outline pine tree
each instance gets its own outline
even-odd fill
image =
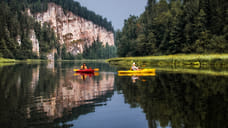
[[[182,30],[183,26],[183,13],[181,9],[181,4],[179,0],[176,2],[172,2],[171,5],[171,9],[172,17],[171,24],[170,37],[169,44],[170,46],[168,50],[170,51],[168,51],[169,55],[171,52],[171,54],[180,53],[182,48],[182,43],[184,43],[183,40],[183,28]]]

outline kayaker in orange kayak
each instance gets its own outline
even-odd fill
[[[135,62],[133,62],[132,67],[129,69],[135,71],[140,69],[136,66],[135,67]]]
[[[87,67],[85,63],[84,62],[80,69],[82,70],[87,69]]]

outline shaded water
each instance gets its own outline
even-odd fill
[[[93,75],[74,74],[73,69],[80,67],[80,62],[67,62],[63,63],[55,63],[35,65],[20,64],[11,66],[0,67],[0,126],[4,128],[50,128],[54,127],[95,128],[158,128],[162,127],[171,128],[228,128],[228,76],[220,76],[204,74],[176,73],[157,71],[155,76],[134,77],[126,76],[117,76],[116,72],[117,68],[111,67],[105,63],[88,63],[88,67],[99,68],[100,70],[99,74]]]

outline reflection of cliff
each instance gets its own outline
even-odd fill
[[[37,68],[33,68],[32,71],[32,79],[30,89],[31,87],[31,91],[34,91],[35,87],[38,85],[39,77],[39,65]]]
[[[72,109],[84,105],[88,104],[95,103],[97,98],[107,95],[108,92],[113,91],[114,81],[114,75],[112,74],[107,74],[109,75],[102,74],[99,78],[101,79],[97,80],[93,79],[95,78],[87,78],[86,81],[83,81],[74,77],[72,73],[68,73],[64,78],[60,79],[60,83],[58,88],[55,91],[50,98],[46,99],[41,97],[36,105],[37,109],[42,111],[46,113],[46,117],[47,116],[53,120],[54,119],[63,117],[65,115],[69,114]]]

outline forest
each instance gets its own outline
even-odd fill
[[[109,46],[107,43],[105,46],[98,40],[97,40],[93,42],[91,46],[87,46],[87,44],[84,45],[84,49],[83,53],[79,54],[75,56],[70,53],[69,54],[66,50],[66,46],[64,45],[63,45],[61,53],[63,54],[61,56],[63,60],[69,60],[80,59],[78,60],[85,59],[106,59],[116,57],[116,46]],[[58,59],[58,55],[56,55],[55,59]]]
[[[32,43],[29,37],[29,33],[33,28],[36,33],[36,37],[38,38],[40,47],[40,52],[41,58],[45,59],[45,56],[48,51],[54,47],[57,47],[58,42],[53,30],[52,30],[48,24],[45,24],[42,26],[32,18],[26,14],[22,12],[20,8],[23,4],[16,1],[11,1],[8,3],[2,1],[0,4],[0,53],[0,57],[8,58],[23,59],[34,58],[38,58],[32,51]],[[21,44],[18,43],[17,38],[19,36],[21,40]]]
[[[98,40],[96,41],[90,46],[89,47],[85,46],[82,56],[84,57],[82,58],[91,59],[106,59],[116,57],[116,47],[114,46],[109,46],[106,42],[106,45],[104,46],[101,44],[103,43]]]
[[[25,12],[26,8],[30,8],[32,13],[41,12],[47,11],[48,2],[53,2],[63,7],[64,11],[71,11],[77,15],[89,20],[96,24],[100,25],[110,31],[114,31],[111,22],[107,21],[107,19],[101,16],[96,14],[92,11],[88,11],[86,7],[82,7],[79,3],[72,0],[1,0],[0,3],[0,58],[27,59],[36,59],[38,58],[43,59],[47,59],[46,55],[50,52],[51,49],[55,48],[58,52],[54,58],[63,59],[75,58],[65,51],[64,46],[60,46],[58,39],[48,23],[41,26],[41,24],[35,21],[32,17],[28,16]],[[32,43],[29,37],[31,30],[34,30],[37,38],[39,42],[40,54],[40,58],[32,52]],[[19,44],[17,38],[20,38],[21,44]],[[63,55],[61,55],[61,51],[64,51]],[[105,45],[101,48],[106,47]]]
[[[116,45],[118,50],[117,53],[119,57],[134,56],[161,55],[176,54],[183,53],[181,54],[197,53],[201,54],[216,53],[228,53],[228,0],[158,0],[160,1],[152,0],[148,0],[148,2],[144,12],[139,17],[131,15],[129,18],[124,21],[124,27],[116,32]]]

